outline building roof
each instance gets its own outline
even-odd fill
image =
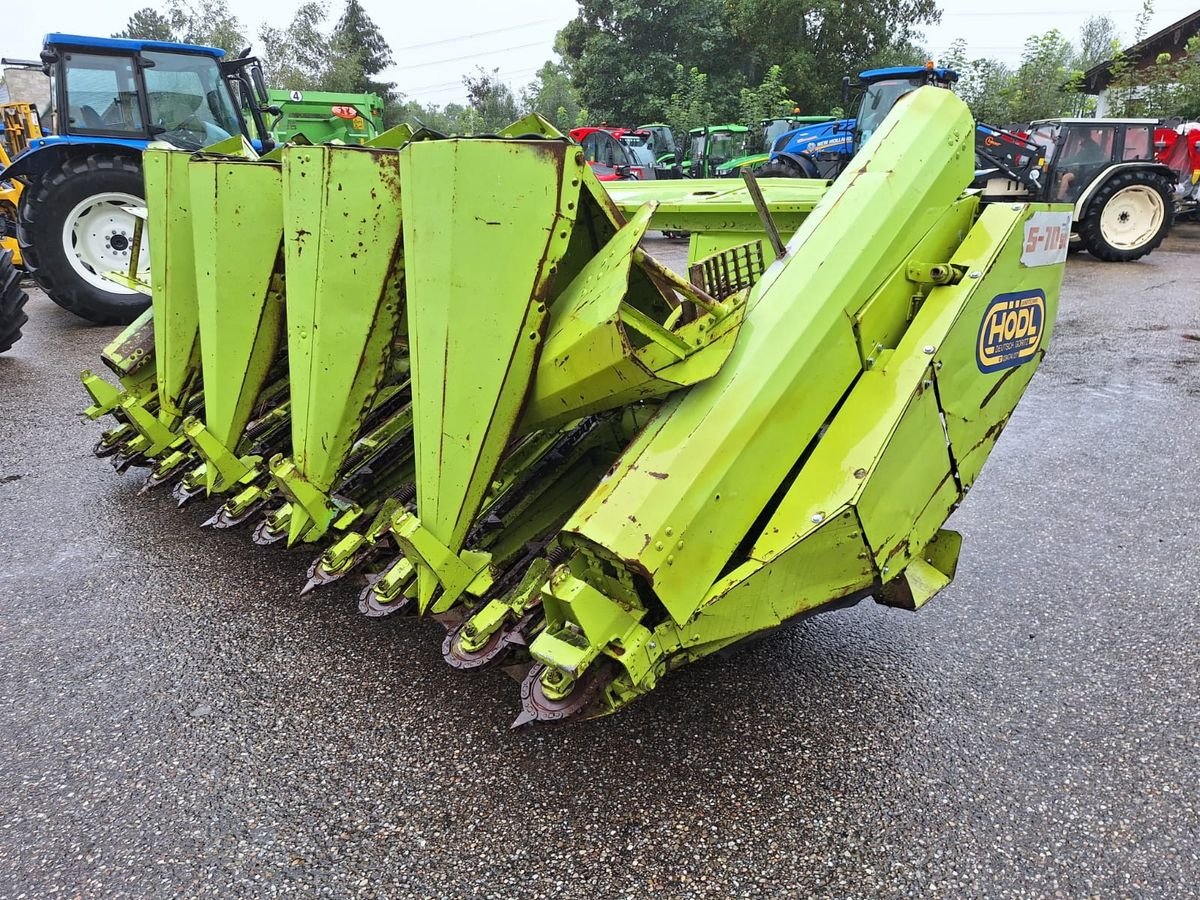
[[[1159,53],[1176,51],[1183,48],[1190,38],[1200,33],[1200,11],[1199,9],[1124,50],[1124,55],[1135,60],[1152,62]],[[1111,68],[1114,61],[1110,59],[1096,65],[1085,72],[1082,79],[1084,92],[1090,94],[1098,94],[1107,88],[1112,79]]]

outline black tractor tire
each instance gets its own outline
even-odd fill
[[[17,236],[26,270],[55,303],[89,321],[105,325],[130,323],[149,306],[149,298],[142,294],[121,292],[115,283],[111,291],[90,282],[77,272],[68,257],[63,240],[64,225],[72,210],[89,197],[111,192],[117,192],[144,199],[143,176],[139,158],[132,154],[102,152],[67,156],[22,192],[18,212]]]
[[[773,178],[777,177],[800,178],[805,178],[809,176],[798,166],[785,157],[780,157],[765,164],[754,173],[756,178]]]
[[[1096,190],[1077,225],[1080,241],[1090,254],[1104,261],[1121,262],[1136,260],[1149,254],[1161,244],[1170,230],[1174,217],[1174,203],[1172,187],[1162,176],[1152,171],[1134,169],[1117,172]],[[1131,246],[1115,246],[1104,233],[1105,210],[1113,203],[1117,203],[1122,223],[1129,216],[1135,216],[1143,212],[1150,217],[1144,233]],[[1161,219],[1156,228],[1151,225],[1155,211],[1161,212]],[[1158,211],[1154,196],[1158,197],[1161,207]]]
[[[25,291],[21,289],[21,274],[14,265],[11,251],[3,249],[0,253],[0,353],[9,350],[21,336],[21,330],[27,319],[24,307],[28,299]]]

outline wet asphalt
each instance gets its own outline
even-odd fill
[[[89,328],[35,292],[25,337],[0,363],[0,898],[205,896],[524,897],[862,896],[1193,897],[1200,877],[1200,597],[1193,566],[1200,543],[1200,228],[1132,266],[1072,257],[1051,351],[953,526],[966,537],[956,582],[917,615],[866,603],[780,631],[735,657],[691,665],[619,716],[565,728],[511,732],[518,687],[499,671],[468,677],[442,664],[438,624],[361,618],[349,584],[297,600],[311,552],[255,548],[246,534],[200,530],[207,506],[176,511],[167,496],[137,496],[138,477],[117,475],[89,452],[101,429],[77,417],[85,399],[76,377],[114,330]]]

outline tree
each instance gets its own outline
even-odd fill
[[[1011,100],[1008,117],[1010,121],[1023,122],[1060,115],[1063,111],[1072,109],[1077,95],[1070,84],[1077,76],[1072,64],[1077,56],[1072,44],[1055,28],[1042,35],[1032,35],[1026,41],[1020,65],[1015,74],[1011,86]]]
[[[873,66],[920,62],[923,55],[916,44],[921,27],[941,20],[936,0],[728,0],[729,24],[740,56],[762,71],[770,64],[781,65],[792,97],[806,110],[826,111],[839,103],[841,78]]]
[[[392,52],[386,40],[358,0],[346,0],[346,5],[333,30],[330,41],[333,55],[327,82],[328,89],[351,92],[373,92],[380,95],[387,103],[392,97],[396,83],[377,80],[373,78],[393,64]]]
[[[752,127],[763,120],[786,116],[795,109],[795,104],[790,98],[781,67],[775,64],[769,68],[761,84],[754,88],[743,88],[740,93],[739,109],[740,121]]]
[[[968,106],[976,120],[1000,125],[1014,121],[1011,111],[1014,89],[1014,75],[1003,63],[991,58],[968,59],[966,41],[960,38],[954,42],[942,60],[944,65],[958,72],[960,77],[955,90]]]
[[[685,73],[694,67],[707,72],[715,95],[725,104],[718,112],[733,116],[739,89],[749,83],[747,62],[741,58],[727,27],[724,0],[621,0],[579,0],[579,14],[560,31],[557,45],[583,105],[601,120],[633,124],[662,117],[674,87],[676,65],[682,65]]]
[[[120,38],[165,41],[169,42],[176,40],[169,20],[160,12],[150,7],[145,7],[134,12],[128,20],[125,29],[112,35],[115,38]]]
[[[326,17],[326,8],[317,0],[312,0],[298,7],[289,26],[282,29],[270,27],[264,23],[259,30],[260,58],[267,83],[273,87],[291,90],[316,90],[326,86],[334,56],[331,38],[321,29]]]
[[[716,116],[712,89],[707,75],[694,68],[685,71],[683,66],[678,65],[675,71],[673,81],[673,90],[665,106],[665,118],[673,127],[676,132],[686,134],[690,129],[714,123]]]
[[[168,0],[166,7],[166,18],[176,41],[218,47],[235,56],[249,44],[239,19],[230,11],[227,0]]]
[[[1110,59],[1119,47],[1119,36],[1116,24],[1112,19],[1104,16],[1094,16],[1086,20],[1080,29],[1078,53],[1075,64],[1081,70],[1087,70]]]
[[[489,72],[478,65],[474,73],[463,76],[463,83],[467,90],[469,107],[476,114],[477,120],[469,119],[464,124],[466,130],[490,133],[500,130],[520,117],[515,98],[511,89],[499,77],[497,68]]]
[[[552,61],[547,61],[536,74],[535,79],[522,91],[521,104],[526,111],[540,113],[564,133],[573,128],[586,123],[587,112],[581,105],[579,97],[572,84],[566,66]]]

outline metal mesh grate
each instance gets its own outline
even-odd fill
[[[689,268],[690,281],[717,300],[722,300],[756,283],[764,268],[761,241],[753,241],[729,249],[700,260]]]

